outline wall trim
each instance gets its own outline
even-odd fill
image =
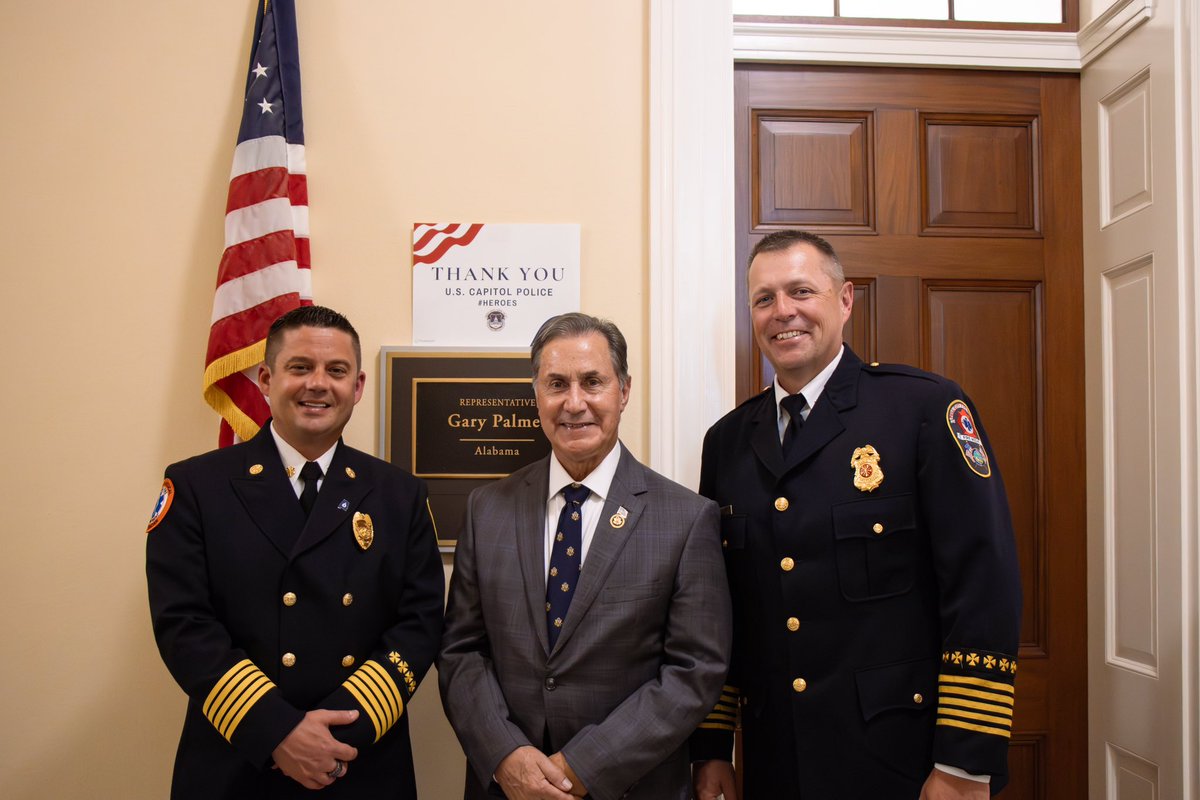
[[[1116,0],[1101,14],[1081,30],[1078,35],[1081,66],[1086,66],[1131,33],[1135,29],[1153,17],[1155,0]]]
[[[735,395],[735,310],[731,301],[734,289],[734,223],[733,80],[730,0],[650,0],[649,307],[649,466],[694,489],[698,482],[702,437],[709,426],[733,406]]]
[[[1072,32],[1009,30],[994,31],[966,29],[734,22],[734,59],[740,61],[762,61],[970,68],[1033,69],[1047,71],[1079,71],[1080,63],[1077,35]]]
[[[1181,499],[1181,621],[1182,753],[1183,759],[1182,800],[1200,799],[1200,760],[1197,756],[1197,744],[1200,740],[1200,708],[1196,707],[1200,692],[1200,513],[1196,499],[1200,490],[1200,457],[1196,454],[1200,433],[1195,422],[1200,411],[1200,379],[1196,360],[1200,351],[1200,280],[1196,277],[1200,262],[1200,183],[1193,173],[1200,161],[1200,142],[1195,141],[1200,129],[1200,102],[1196,101],[1200,78],[1200,1],[1181,0],[1177,9],[1176,42],[1177,49],[1176,92],[1179,153],[1179,264],[1181,280],[1179,295],[1180,333],[1180,381],[1182,418]]]

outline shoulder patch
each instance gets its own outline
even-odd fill
[[[990,461],[969,408],[963,400],[957,399],[948,406],[946,414],[947,424],[954,440],[969,468],[977,475],[986,478],[991,476]]]
[[[165,517],[172,503],[174,495],[174,489],[173,482],[169,479],[165,479],[147,527],[147,533],[151,532]]]

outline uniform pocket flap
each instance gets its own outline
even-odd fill
[[[855,675],[861,710],[865,722],[884,712],[898,709],[913,711],[921,711],[936,704],[936,681],[938,661],[932,657],[878,666],[858,670]]]
[[[899,532],[916,528],[916,511],[912,494],[900,494],[891,496],[865,499],[836,505],[832,508],[834,534],[838,540],[858,538],[881,538]]]

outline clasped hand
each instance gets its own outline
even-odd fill
[[[317,709],[306,713],[303,719],[273,751],[274,765],[286,775],[309,789],[320,789],[332,784],[337,778],[331,777],[339,761],[345,764],[356,759],[357,749],[336,739],[330,731],[331,727],[350,724],[358,718],[358,710],[333,710]],[[344,777],[349,768],[344,766],[339,777]]]

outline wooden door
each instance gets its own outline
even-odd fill
[[[741,64],[735,67],[739,308],[746,309],[745,260],[755,241],[775,229],[795,227],[820,233],[832,242],[855,286],[855,307],[844,337],[863,360],[910,363],[957,380],[974,400],[990,435],[1009,493],[1020,558],[1024,604],[1014,734],[1011,740],[1009,800],[1070,800],[1086,797],[1086,588],[1079,81],[1074,75]],[[739,400],[769,383],[772,373],[752,342],[747,313],[739,314]]]

